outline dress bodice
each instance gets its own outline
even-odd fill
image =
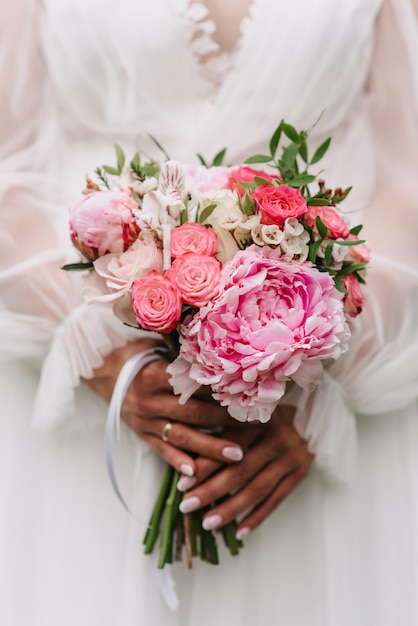
[[[241,23],[240,34],[232,52],[217,50],[212,33],[215,25],[209,19],[204,5],[190,0],[117,1],[100,0],[47,0],[44,47],[53,87],[55,106],[67,136],[78,142],[93,141],[103,137],[109,145],[114,140],[131,142],[132,138],[148,132],[157,137],[171,155],[189,161],[199,151],[211,158],[221,147],[228,146],[229,161],[238,161],[249,154],[263,150],[272,132],[282,117],[301,127],[308,128],[324,112],[317,134],[333,132],[346,121],[357,104],[365,86],[373,42],[373,25],[381,0],[310,0],[253,0]]]

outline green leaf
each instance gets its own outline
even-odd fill
[[[137,151],[131,161],[131,168],[135,171],[137,171],[139,169],[140,165],[140,156],[138,152]]]
[[[286,147],[283,151],[282,156],[279,162],[283,167],[286,171],[292,170],[294,168],[299,150],[298,144],[294,143]]]
[[[315,164],[316,163],[321,160],[327,151],[329,147],[331,142],[331,138],[328,138],[320,145],[314,154],[314,155],[311,161],[311,165]]]
[[[292,187],[297,188],[302,187],[311,183],[311,182],[315,181],[316,177],[316,176],[305,173],[301,173],[303,174],[298,175],[290,180],[288,184]]]
[[[185,208],[181,211],[180,216],[180,225],[182,225],[188,221],[188,212],[187,208]]]
[[[207,220],[217,206],[217,203],[213,203],[206,207],[200,212],[199,210],[198,222],[201,224]]]
[[[347,188],[344,191],[344,199],[348,196],[351,191],[353,187],[351,186]]]
[[[285,135],[293,142],[299,142],[300,140],[300,136],[296,129],[291,125],[284,122],[282,124],[282,129]]]
[[[212,166],[221,166],[226,153],[226,147],[219,152],[217,153],[212,162]]]
[[[269,163],[272,159],[271,155],[263,155],[259,154],[251,157],[250,157],[244,161],[244,164]]]
[[[111,166],[103,165],[103,170],[109,174],[112,175],[119,175],[120,173],[121,172],[117,169]]]
[[[245,189],[247,189],[253,192],[254,191],[255,191],[257,187],[257,183],[253,182],[251,182],[239,181],[238,184]]]
[[[311,245],[309,249],[309,260],[313,263],[315,263],[318,251],[322,243],[322,240],[318,240]]]
[[[341,240],[337,240],[337,243],[341,246],[346,246],[351,247],[349,246],[354,246],[366,243],[366,240],[359,240],[351,241]]]
[[[355,236],[359,236],[358,235],[361,231],[363,227],[363,225],[361,224],[354,227],[350,230],[350,233]]]
[[[273,136],[271,138],[269,146],[271,154],[272,160],[275,157],[280,140],[282,132],[282,128],[283,120],[282,120],[274,132]]]
[[[257,186],[266,184],[271,185],[272,185],[272,181],[271,181],[260,176],[255,176],[254,179],[254,184],[255,182]]]
[[[115,143],[114,146],[117,158],[118,173],[120,174],[125,164],[125,156],[124,152],[120,146],[119,144]]]
[[[82,271],[89,270],[93,268],[93,262],[89,261],[90,262],[82,262],[66,264],[60,268],[66,271]]]
[[[299,149],[299,153],[302,159],[305,163],[308,163],[308,153],[306,141],[303,141],[300,145]]]
[[[339,271],[338,276],[342,277],[347,275],[351,273],[357,272],[366,268],[366,264],[364,263],[348,263]]]
[[[347,291],[342,280],[337,276],[334,277],[334,282],[337,289],[339,291],[345,295],[346,295]]]
[[[166,159],[166,160],[170,160],[170,157],[163,147],[154,136],[149,133],[148,134],[149,138],[151,139],[156,146],[164,155]]]
[[[242,205],[242,210],[247,216],[251,216],[255,214],[255,203],[250,194],[246,192],[244,198]]]
[[[328,230],[327,226],[325,225],[319,216],[317,216],[316,219],[316,225],[319,235],[323,238],[325,238],[327,236]]]
[[[203,166],[207,168],[208,166],[207,162],[201,154],[197,153],[197,156],[200,162]]]
[[[330,241],[327,245],[325,251],[325,260],[326,264],[328,267],[332,265],[332,255],[333,247],[335,242],[334,241]]]
[[[319,197],[315,196],[307,200],[307,205],[310,206],[328,206],[331,204],[329,200]]]

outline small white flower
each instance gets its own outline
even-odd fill
[[[258,227],[260,223],[260,216],[258,215],[254,215],[250,217],[246,217],[241,214],[241,216],[242,220],[240,225],[243,230],[252,231],[253,229]]]
[[[268,245],[274,245],[278,246],[283,239],[284,235],[283,231],[281,231],[279,227],[275,225],[262,225],[261,230],[261,234],[263,242]]]
[[[254,243],[259,246],[263,246],[265,245],[262,232],[262,228],[261,225],[256,225],[251,231],[251,236]]]
[[[150,191],[156,190],[158,186],[158,182],[155,177],[146,178],[142,183],[138,181],[131,186],[134,192],[138,193],[141,196],[143,196]]]
[[[285,220],[284,231],[285,237],[296,237],[301,236],[305,232],[306,232],[301,222],[295,218],[288,218]],[[308,236],[309,240],[309,233]]]

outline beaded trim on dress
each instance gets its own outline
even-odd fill
[[[221,46],[214,38],[217,28],[216,21],[210,17],[210,9],[203,3],[196,0],[176,0],[175,4],[178,12],[188,23],[190,27],[190,48],[198,66],[203,71],[206,84],[205,94],[209,99],[213,98],[224,82],[228,74],[232,71],[239,56],[248,31],[254,21],[259,0],[251,0],[246,13],[240,20],[238,37],[230,51],[222,50]]]

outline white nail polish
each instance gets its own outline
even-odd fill
[[[207,517],[203,520],[202,527],[206,530],[213,530],[217,528],[222,524],[223,520],[221,516],[217,514],[215,514]]]
[[[191,488],[195,485],[197,481],[195,477],[184,476],[178,481],[177,485],[177,489],[180,491],[184,492]]]
[[[184,463],[180,465],[180,469],[183,474],[190,477],[194,475],[194,471],[191,465]]]
[[[236,532],[236,538],[237,540],[241,540],[245,538],[251,531],[252,530],[248,527],[243,527]]]
[[[243,451],[239,448],[237,447],[227,446],[222,449],[222,455],[229,460],[235,461],[239,461],[243,459]]]
[[[183,500],[180,504],[179,509],[182,513],[188,513],[197,510],[201,505],[201,499],[195,496],[193,496]]]

